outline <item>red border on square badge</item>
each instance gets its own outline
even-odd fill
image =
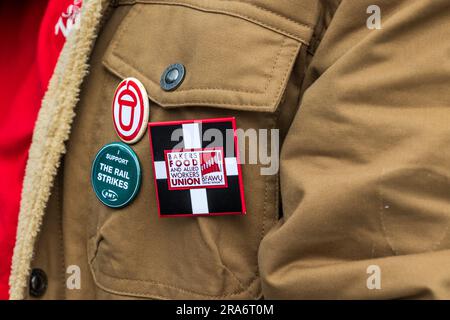
[[[148,127],[150,144],[150,148],[152,156],[152,166],[158,212],[159,217],[194,217],[209,216],[232,215],[245,215],[246,211],[243,180],[239,154],[238,139],[236,129],[236,121],[234,117],[222,118],[187,120],[160,122],[149,122]],[[152,137],[152,127],[163,126],[172,126],[199,123],[197,124],[212,123],[222,123],[224,122],[230,122],[233,130],[234,149],[234,153],[236,160],[237,172],[240,197],[239,198],[242,210],[238,212],[211,212],[199,214],[192,213],[166,214],[161,214],[160,195],[160,191],[158,188],[155,159],[154,146],[155,137]],[[198,155],[199,152],[210,151],[212,152],[217,150],[221,153],[220,157],[215,157],[221,161],[212,160],[206,165],[208,172],[212,172],[218,180],[222,174],[225,183],[221,184],[203,185],[201,181],[199,186],[197,182],[188,181],[192,186],[173,187],[169,181],[167,182],[168,188],[165,192],[171,192],[179,190],[206,189],[223,189],[225,190],[229,188],[225,159],[225,153],[224,146],[219,147],[195,148],[181,148],[168,150],[164,149],[164,158],[166,173],[166,179],[170,179],[168,160],[168,154],[174,153],[178,153]],[[186,166],[180,165],[184,168],[197,170],[197,173],[202,168],[200,163],[195,163],[196,169],[193,164],[186,161]]]

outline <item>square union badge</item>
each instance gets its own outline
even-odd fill
[[[241,169],[239,160],[235,118],[221,118],[219,119],[208,119],[149,123],[150,144],[152,152],[153,166],[159,217],[176,217],[206,215],[240,215],[246,213]]]

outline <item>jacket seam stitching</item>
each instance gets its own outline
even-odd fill
[[[61,254],[61,261],[60,261],[62,269],[61,282],[62,280],[62,291],[65,299],[66,296],[66,292],[65,287],[66,287],[65,278],[65,268],[66,264],[64,250],[63,223],[63,215],[62,210],[61,199],[62,195],[60,190],[61,184],[60,178],[57,177],[55,181],[56,184],[55,189],[56,194],[57,210],[59,217],[59,237],[60,239],[59,250]]]
[[[274,15],[293,23],[300,26],[313,30],[313,26],[305,23],[300,22],[269,9],[265,8],[262,7],[252,3],[245,3],[247,4],[262,11],[268,12]],[[158,1],[147,0],[149,1],[137,0],[134,2],[139,3],[147,3],[156,2]],[[230,2],[242,4],[244,2],[241,2],[233,0],[226,0],[226,2]],[[173,3],[184,5],[182,3],[178,2],[168,2],[168,4]],[[224,2],[224,0],[219,1]],[[119,3],[121,2],[120,0]]]
[[[193,104],[214,104],[222,106],[248,106],[263,107],[272,110],[272,106],[277,100],[281,90],[283,89],[285,81],[289,73],[290,68],[292,63],[287,65],[286,70],[283,77],[282,81],[280,81],[280,85],[274,96],[273,102],[269,104],[247,103],[232,103],[224,101],[212,100],[203,100],[197,101],[195,100],[191,101],[186,99],[182,102],[174,102],[177,106],[181,106]],[[127,63],[120,57],[113,53],[111,54],[118,59],[123,63],[130,66],[134,69],[141,75],[148,79],[155,84],[155,82],[150,79],[143,74],[142,71]],[[290,62],[298,52],[299,47],[297,45],[294,49],[288,59]],[[161,105],[166,105],[161,100],[154,97],[151,98]],[[105,61],[104,63],[111,69],[115,70],[115,68]],[[226,91],[225,89],[220,91]],[[118,75],[116,70],[115,73]]]
[[[313,26],[305,23],[299,22],[281,14],[272,10],[265,8],[262,7],[252,3],[249,4],[249,5],[263,11],[265,11],[275,15],[281,18],[291,22],[297,25],[313,30]],[[227,0],[227,2],[231,2],[238,3],[240,2],[232,0]],[[219,0],[222,1],[223,3],[223,0]]]
[[[184,3],[180,2],[168,2],[151,0],[147,1],[137,0],[132,1],[119,1],[118,5],[150,4],[165,5],[174,5],[188,7],[193,9],[202,10],[207,10],[221,13],[241,18],[248,21],[259,24],[265,27],[288,36],[307,45],[308,45],[308,41],[304,38],[290,32],[277,27],[252,17],[225,9],[209,8],[201,6],[197,4]],[[269,12],[275,15],[293,23],[297,25],[305,28],[310,31],[314,30],[313,26],[299,22],[275,12],[252,4],[248,4],[251,6],[259,10]],[[237,1],[229,1],[231,2],[238,3]]]
[[[253,284],[259,277],[252,277],[246,288],[240,289],[228,294],[218,295],[214,295],[202,293],[182,288],[176,286],[163,283],[153,280],[133,279],[122,277],[117,277],[109,274],[96,268],[92,265],[95,259],[95,256],[90,262],[91,269],[93,269],[93,275],[95,281],[97,285],[107,291],[114,292],[120,294],[126,294],[146,296],[153,294],[148,294],[136,292],[124,291],[116,290],[108,288],[103,285],[99,283],[95,275],[97,272],[103,275],[118,281],[131,281],[136,282],[145,283],[156,286],[164,287],[182,292],[205,297],[226,297],[238,295],[251,290],[250,288]]]
[[[267,90],[274,77],[276,66],[277,66],[282,52],[285,47],[286,43],[286,38],[284,37],[280,46],[279,47],[277,52],[273,59],[273,64],[272,68],[268,77],[264,77],[266,81],[264,89],[260,91],[252,90],[247,90],[222,88],[218,87],[218,88],[209,87],[203,88],[201,87],[185,89],[177,89],[177,93],[194,91],[207,90],[227,91],[248,93],[251,94],[260,94],[267,95]],[[129,25],[132,20],[131,18],[137,15],[142,10],[138,9],[125,18],[126,20],[117,37],[114,41],[115,42],[110,53],[124,63],[128,64],[140,73],[144,75],[144,71],[140,67],[136,65],[126,61],[125,58],[117,53],[118,52],[117,48],[127,30],[129,29]],[[149,79],[155,86],[160,85],[155,81],[148,77],[145,78]]]

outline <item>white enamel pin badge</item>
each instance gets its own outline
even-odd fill
[[[203,215],[240,215],[246,213],[242,176],[237,143],[235,118],[222,118],[218,119],[210,119],[164,122],[149,122],[149,132],[158,207],[159,217],[189,217]]]
[[[144,134],[147,128],[149,116],[149,102],[147,93],[144,86],[139,80],[130,77],[123,80],[118,86],[115,92],[112,108],[113,121],[116,132],[122,141],[128,144],[133,144],[139,141]]]

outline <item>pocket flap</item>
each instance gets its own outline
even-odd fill
[[[124,19],[112,40],[103,60],[104,65],[119,78],[136,77],[144,84],[151,99],[162,107],[197,106],[205,106],[253,111],[274,112],[279,104],[298,53],[302,44],[299,40],[245,19],[221,12],[211,12],[185,6],[157,4],[134,4]],[[160,79],[167,66],[178,62],[185,66],[186,74],[183,82],[175,91],[164,91],[160,86]]]

